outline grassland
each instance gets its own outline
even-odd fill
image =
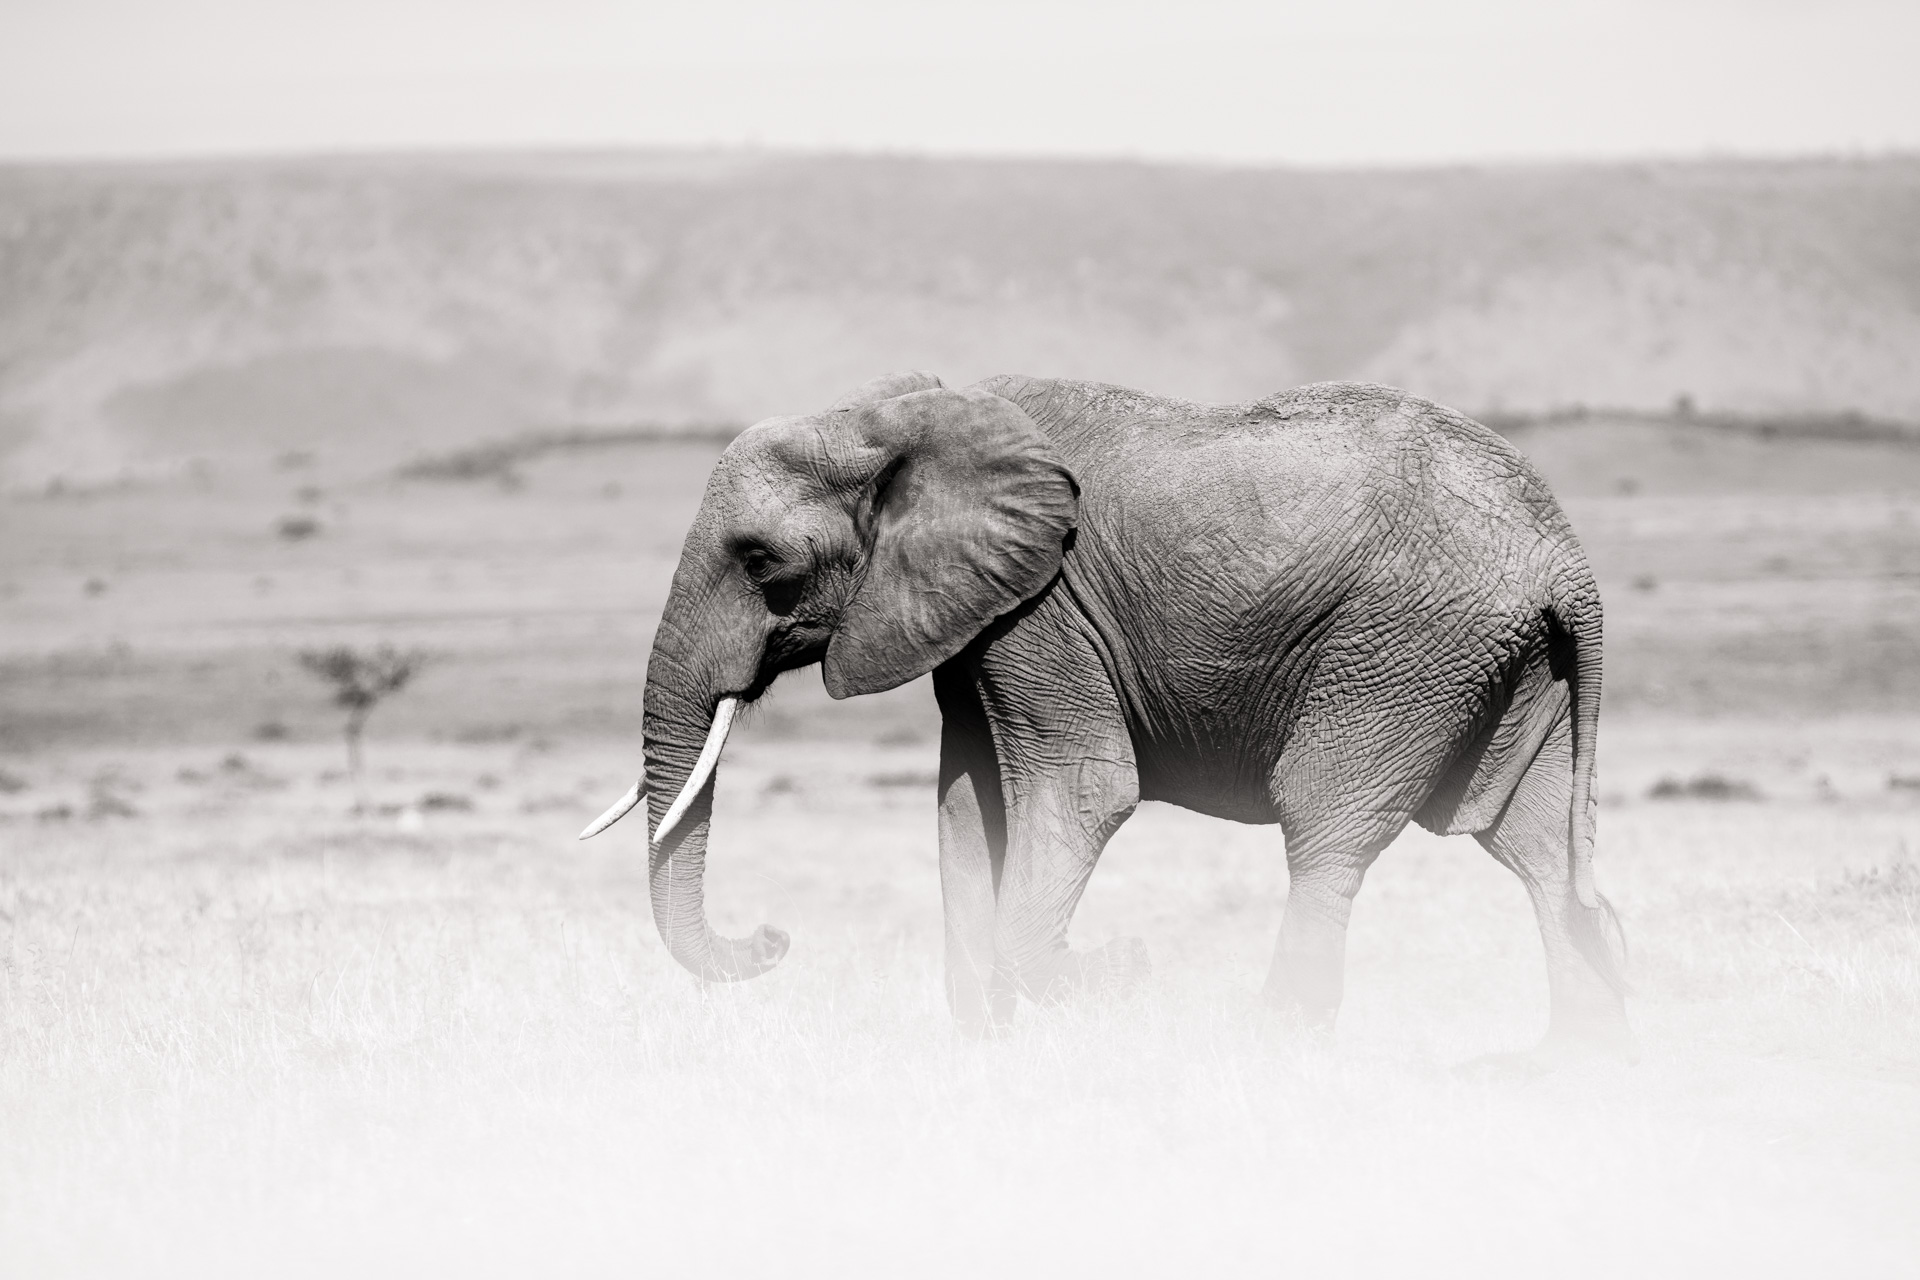
[[[1156,974],[1133,1000],[1031,1010],[1001,1043],[957,1040],[941,1007],[931,785],[935,715],[923,687],[839,705],[797,675],[740,732],[723,771],[710,888],[717,923],[736,933],[768,920],[796,938],[782,968],[740,988],[700,988],[668,961],[648,920],[638,829],[575,845],[571,834],[632,778],[646,640],[713,445],[698,440],[532,449],[458,480],[404,479],[297,457],[160,484],[7,500],[0,583],[0,1270],[10,1275],[910,1273],[1695,1274],[1908,1274],[1920,1233],[1920,676],[1920,465],[1906,445],[1750,438],[1664,422],[1587,420],[1517,431],[1563,493],[1598,565],[1609,606],[1609,714],[1603,730],[1601,879],[1630,928],[1642,1063],[1523,1078],[1471,1069],[1479,1055],[1529,1044],[1544,1020],[1543,962],[1519,885],[1471,842],[1408,835],[1381,859],[1355,913],[1347,1009],[1331,1041],[1297,1039],[1261,1016],[1256,1000],[1286,888],[1279,834],[1148,805],[1113,842],[1076,921],[1076,938],[1145,937]],[[351,817],[334,712],[291,660],[297,648],[344,639],[425,646],[438,662],[370,725],[372,815]]]

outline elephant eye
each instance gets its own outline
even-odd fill
[[[758,547],[746,550],[741,557],[743,565],[748,575],[757,583],[763,582],[778,570],[779,562],[767,551]]]
[[[797,606],[805,586],[806,574],[802,568],[784,561],[772,553],[760,548],[751,548],[741,553],[741,561],[748,576],[763,598],[771,612],[783,616],[792,612]]]

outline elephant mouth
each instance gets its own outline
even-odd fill
[[[738,711],[750,700],[742,694],[723,694],[716,699],[707,735],[698,757],[678,793],[665,812],[657,828],[649,833],[649,844],[657,849],[665,842],[711,777],[716,768]],[[639,805],[650,791],[644,775],[617,801],[578,835],[578,839],[585,840],[601,833]]]
[[[760,672],[751,683],[736,692],[720,694],[720,699],[732,698],[744,707],[753,705],[768,693],[780,675],[793,668],[787,667],[778,667]]]
[[[650,844],[657,849],[663,845],[710,779],[717,766],[736,715],[742,703],[737,695],[724,695],[717,699],[708,732],[700,752],[680,791],[664,813],[657,828],[651,833]]]

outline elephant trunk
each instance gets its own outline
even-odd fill
[[[704,980],[733,982],[757,976],[777,964],[789,948],[786,934],[763,924],[746,940],[718,936],[708,923],[704,906],[704,865],[710,830],[717,761],[735,701],[732,697],[715,698],[705,681],[688,679],[688,670],[673,652],[661,650],[668,631],[664,626],[650,666],[644,714],[650,842],[650,891],[656,925],[671,954],[680,964]]]

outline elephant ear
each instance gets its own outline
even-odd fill
[[[1030,417],[1011,402],[983,391],[934,389],[912,392],[844,412],[872,478],[864,500],[871,503],[862,525],[866,569],[831,638],[822,664],[826,689],[835,698],[887,690],[925,673],[962,650],[988,623],[1040,591],[1059,570],[1066,536],[1076,525],[1078,489],[1068,469]],[[826,418],[831,431],[841,413]]]
[[[827,409],[828,413],[865,406],[921,390],[940,389],[944,385],[938,376],[924,371],[912,370],[885,375],[869,380],[840,397]]]

